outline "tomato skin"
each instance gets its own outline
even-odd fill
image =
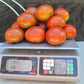
[[[23,13],[19,15],[17,19],[17,23],[21,28],[25,29],[30,27],[36,24],[36,19],[34,15],[29,13],[27,14],[28,13]]]
[[[58,15],[64,19],[66,22],[69,18],[69,13],[66,9],[62,8],[58,8],[54,11],[54,15]]]
[[[66,38],[66,32],[64,31],[65,30],[60,27],[53,27],[49,29],[46,34],[46,39],[49,44],[54,45],[63,44],[61,43],[65,42]]]
[[[64,19],[59,16],[55,15],[57,16],[53,16],[48,20],[47,25],[48,28],[54,27],[58,26],[56,27],[64,27],[66,24],[64,20]]]
[[[38,8],[34,7],[30,7],[26,9],[25,12],[26,13],[30,13],[34,15],[35,15],[36,9]]]
[[[66,31],[67,39],[72,39],[76,36],[77,32],[75,27],[73,25],[69,25],[69,24],[65,26],[64,29]]]
[[[45,5],[40,5],[42,6],[38,7],[35,13],[36,18],[41,21],[47,21],[52,15],[53,17],[53,11],[54,13],[53,8],[51,5],[43,4]]]
[[[42,27],[36,26],[32,27],[31,27],[28,29],[27,30],[25,33],[25,39],[30,42],[34,42],[38,43],[44,41],[45,39],[45,31]]]
[[[15,27],[19,28],[18,24],[16,23],[17,22],[13,23],[11,27],[13,28],[17,28]]]
[[[10,43],[16,43],[22,41],[24,38],[24,31],[22,29],[15,27],[17,28],[9,28],[5,33],[5,37],[6,41],[8,41]]]

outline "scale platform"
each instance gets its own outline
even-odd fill
[[[42,43],[34,43],[24,42],[26,41],[15,44],[10,44],[7,42],[5,42],[1,47],[0,45],[1,50],[2,48],[5,49],[49,49],[47,50],[52,49],[65,49],[72,50],[79,49],[79,48],[75,41],[73,40],[67,40],[62,44],[54,46],[47,43],[48,42]]]

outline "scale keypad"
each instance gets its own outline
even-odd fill
[[[67,60],[67,72],[68,76],[69,74],[73,75],[74,74],[73,67],[73,61],[71,60]]]
[[[43,68],[44,72],[42,73],[47,74],[53,74],[53,70],[52,70],[54,66],[54,60],[52,59],[44,59],[43,62]]]
[[[55,76],[77,76],[77,59],[75,58],[58,58],[54,57],[54,58],[49,57],[45,58],[41,57],[40,60],[40,67],[39,74],[42,75]]]

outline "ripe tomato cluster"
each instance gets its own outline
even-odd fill
[[[25,37],[26,41],[31,42],[35,42],[37,43],[42,42],[46,39],[47,42],[52,45],[56,45],[61,44],[67,40],[65,39],[73,39],[76,35],[76,28],[73,26],[69,24],[66,24],[66,22],[69,18],[69,13],[66,9],[62,8],[58,8],[54,11],[52,6],[50,5],[45,4],[38,7],[39,8],[34,7],[30,7],[26,9],[24,13],[20,14],[17,18],[16,22],[12,24],[12,25],[5,33],[5,37],[6,41],[8,41],[10,43],[17,43],[24,40]]]

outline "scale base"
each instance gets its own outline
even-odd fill
[[[29,50],[25,49],[27,50],[21,49],[22,50],[16,49],[11,49],[13,50],[9,49],[5,49],[0,55],[0,58],[2,62],[2,57],[24,57],[22,58],[28,57],[26,58],[31,57],[29,58],[34,57],[36,57],[38,60],[38,64],[39,66],[40,60],[40,58],[44,57],[44,58],[48,57],[49,58],[68,58],[73,59],[71,58],[77,59],[77,76],[71,77],[73,76],[52,76],[40,75],[39,72],[40,67],[38,66],[38,68],[37,75],[31,75],[17,74],[2,73],[0,73],[0,77],[6,79],[12,79],[25,80],[40,81],[44,81],[59,82],[76,82],[80,81],[80,59],[78,54],[76,50],[59,50],[61,51],[57,50],[40,50],[40,53],[38,53],[38,50]]]

